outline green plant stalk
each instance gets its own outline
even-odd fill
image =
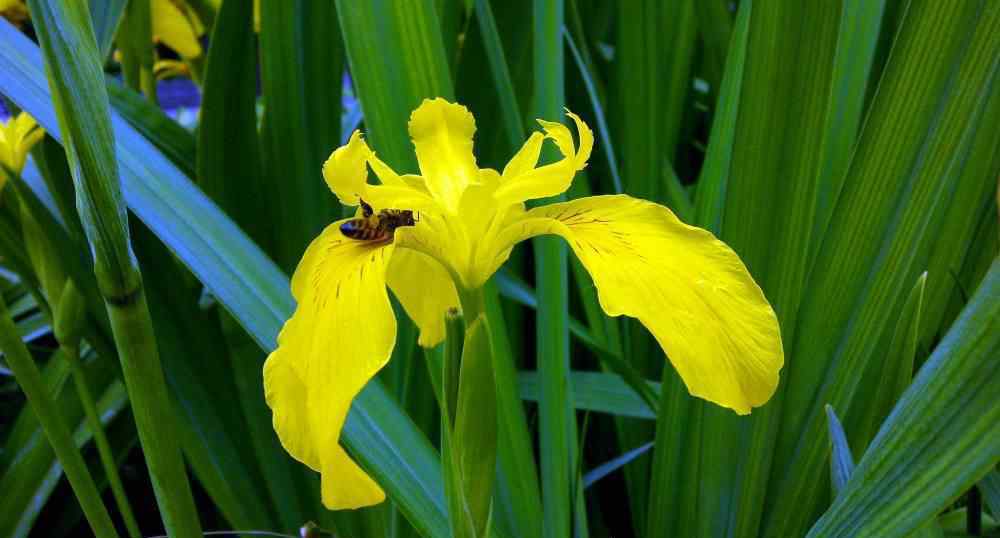
[[[118,34],[118,45],[122,56],[121,60],[123,76],[127,85],[134,90],[142,92],[150,101],[157,103],[156,82],[153,69],[154,59],[150,0],[128,0]]]
[[[94,398],[87,381],[85,371],[80,362],[79,348],[74,346],[62,345],[64,355],[72,364],[72,375],[75,387],[85,413],[87,423],[92,433],[102,466],[103,466],[117,506],[122,516],[130,538],[141,538],[142,535],[124,489],[112,449],[102,426]]]
[[[164,524],[169,535],[183,537],[201,536],[201,529],[174,429],[174,422],[138,265],[130,244],[126,209],[122,196],[108,101],[101,61],[85,3],[67,0],[29,0],[29,6],[42,49],[57,117],[75,186],[79,213],[93,255],[98,286],[109,316],[139,436]]]
[[[0,301],[0,345],[6,354],[6,359],[24,393],[29,404],[36,415],[62,466],[92,530],[97,538],[113,538],[118,536],[95,483],[81,455],[77,450],[68,427],[43,382],[40,372],[22,341],[4,301]]]
[[[569,396],[569,356],[567,250],[560,238],[542,237],[532,240],[536,258],[536,277],[539,306],[537,313],[537,358],[542,385],[539,402],[540,450],[543,514],[543,535],[547,538],[566,538],[571,535],[572,502],[575,489],[571,486],[572,476],[576,469],[576,432],[575,415]],[[562,1],[534,0],[533,61],[535,89],[534,117],[553,119],[563,116],[564,95],[564,63],[562,33],[564,8]]]
[[[493,373],[493,351],[482,290],[462,290],[458,293],[463,309],[463,316],[446,314],[446,335],[442,376],[443,394],[440,398],[442,410],[442,461],[452,534],[456,538],[473,538],[487,536],[493,501],[493,484],[496,473],[497,451],[497,409],[496,386]],[[473,316],[473,321],[463,326],[465,315]]]

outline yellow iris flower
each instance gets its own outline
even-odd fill
[[[150,6],[150,15],[154,40],[163,43],[183,58],[190,59],[199,57],[203,51],[199,37],[205,30],[197,17],[184,3],[173,0],[152,0]]]
[[[775,313],[737,255],[708,231],[684,224],[666,207],[624,195],[589,197],[527,209],[524,202],[566,192],[576,172],[585,167],[593,145],[593,133],[580,118],[569,112],[578,132],[578,146],[566,125],[539,120],[543,131],[534,133],[501,172],[478,168],[473,152],[474,119],[465,107],[439,99],[425,100],[413,113],[408,124],[422,175],[398,175],[372,152],[357,132],[324,163],[323,174],[330,188],[343,204],[356,207],[362,199],[375,209],[411,209],[417,217],[416,224],[397,228],[391,241],[365,241],[346,238],[338,221],[326,228],[307,249],[292,278],[291,289],[298,306],[279,334],[277,347],[264,366],[265,393],[280,440],[291,455],[322,474],[322,500],[329,509],[354,508],[382,502],[383,490],[346,454],[338,439],[352,400],[388,360],[396,340],[396,324],[386,288],[390,288],[420,330],[419,345],[432,347],[444,339],[444,313],[459,304],[458,290],[478,290],[504,262],[517,242],[549,233],[563,237],[592,276],[603,308],[611,316],[626,315],[639,319],[654,335],[692,394],[744,414],[766,402],[775,391],[784,357]],[[562,155],[560,161],[537,166],[544,140],[551,140]],[[369,167],[380,183],[368,184]]]
[[[23,112],[9,118],[7,122],[0,122],[0,165],[16,174],[20,174],[26,162],[28,152],[44,135],[44,131],[29,114]],[[5,183],[7,178],[4,172],[0,177],[0,189]]]

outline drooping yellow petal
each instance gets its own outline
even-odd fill
[[[643,200],[622,195],[590,197],[533,209],[509,227],[499,242],[508,245],[534,235],[555,234],[564,237],[594,279],[603,309],[610,315],[628,315],[638,319],[653,333],[692,394],[744,414],[767,402],[776,389],[783,356],[779,326],[772,308],[738,256],[708,231],[683,224],[669,209]]]
[[[585,167],[592,151],[593,143],[593,134],[587,125],[576,114],[566,111],[576,125],[579,137],[579,148],[574,147],[572,135],[564,124],[538,120],[546,132],[544,138],[552,140],[563,156],[560,161],[535,168],[541,143],[537,136],[532,135],[521,150],[515,156],[504,170],[502,183],[494,193],[494,197],[498,205],[503,206],[561,194],[568,189],[576,173]]]
[[[420,330],[418,345],[427,348],[434,347],[443,341],[445,336],[444,316],[448,310],[459,306],[459,300],[453,280],[445,268],[439,262],[424,254],[410,249],[400,248],[395,251],[388,270],[387,279],[389,287],[400,302],[406,312]]]
[[[473,116],[465,107],[439,98],[426,100],[410,116],[409,132],[413,142],[420,169],[428,190],[448,213],[455,215],[465,188],[478,180],[478,170],[473,152],[473,138],[476,128]]]
[[[202,49],[195,24],[172,0],[152,0],[151,5],[151,13],[152,31],[155,38],[161,41],[184,58],[196,58],[202,54]]]
[[[394,248],[393,244],[376,244],[346,239],[339,231],[341,221],[331,225],[309,246],[292,279],[292,292],[298,304],[295,314],[287,321],[278,338],[278,346],[268,358],[264,368],[265,397],[273,413],[273,424],[282,444],[291,455],[322,474],[323,504],[331,509],[352,508],[374,504],[384,499],[384,493],[346,454],[339,444],[340,433],[352,400],[369,380],[389,359],[395,342],[396,324],[386,290],[386,271]]]

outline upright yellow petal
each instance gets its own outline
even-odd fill
[[[389,266],[387,277],[388,285],[407,313],[420,330],[418,345],[427,348],[434,347],[443,341],[445,336],[444,316],[449,309],[459,307],[459,300],[454,283],[449,273],[440,263],[429,256],[411,249],[400,248],[395,251]]]
[[[172,0],[153,0],[151,4],[151,18],[153,35],[184,58],[196,58],[202,54],[202,49],[194,23]]]
[[[412,113],[409,123],[409,132],[413,141],[418,162],[428,190],[448,213],[455,214],[465,188],[478,181],[478,169],[473,152],[473,138],[476,128],[473,116],[465,107],[439,98],[426,100]]]
[[[292,292],[298,305],[294,315],[287,321],[278,338],[278,346],[267,359],[264,368],[265,397],[273,413],[273,424],[282,444],[291,455],[322,474],[322,494],[324,505],[331,509],[354,508],[382,502],[385,493],[346,454],[339,444],[340,433],[353,398],[390,357],[396,337],[396,324],[386,290],[386,271],[394,248],[393,244],[375,244],[346,239],[339,231],[341,221],[331,225],[309,246],[292,279]]]
[[[534,235],[556,234],[565,238],[595,281],[603,309],[610,315],[628,315],[638,319],[653,333],[692,394],[744,414],[767,402],[777,387],[783,356],[779,326],[773,310],[737,255],[708,231],[683,224],[667,207],[621,195],[592,197],[540,207],[526,212],[521,219],[508,227],[497,249]]]
[[[372,152],[363,139],[360,131],[354,130],[347,144],[334,150],[322,167],[323,176],[328,186],[343,204],[353,206],[358,205],[358,199],[363,194],[366,187],[368,173],[367,164]]]
[[[563,124],[539,120],[546,133],[543,138],[552,140],[563,156],[560,161],[535,168],[537,162],[541,141],[537,133],[532,135],[521,150],[512,159],[503,172],[503,181],[493,195],[498,205],[504,206],[560,194],[568,189],[576,173],[585,167],[591,154],[593,143],[593,134],[584,121],[571,112],[566,112],[576,123],[579,139],[579,147],[574,147],[573,139],[569,129]]]

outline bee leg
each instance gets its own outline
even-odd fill
[[[373,211],[372,207],[363,200],[359,198],[361,209],[362,207],[362,213],[363,217],[367,218],[373,216]]]

